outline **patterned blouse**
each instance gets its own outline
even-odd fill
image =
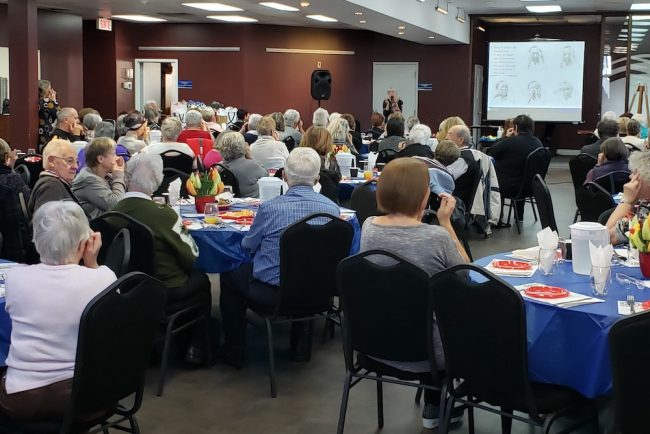
[[[41,149],[49,140],[53,130],[54,130],[58,112],[62,109],[57,102],[48,98],[39,98],[39,149]]]
[[[627,215],[619,220],[614,227],[616,236],[617,244],[625,243],[628,242],[627,232],[629,231],[629,224],[635,215],[641,220],[647,218],[650,213],[650,201],[644,200],[640,200],[630,211]]]

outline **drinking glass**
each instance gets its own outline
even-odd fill
[[[539,255],[539,269],[543,275],[552,275],[554,271],[555,264],[557,256],[557,249],[548,249],[540,248]]]
[[[218,205],[217,203],[209,203],[205,205],[204,215],[204,221],[209,224],[217,224],[219,220],[218,213],[219,212]]]
[[[631,243],[628,243],[627,254],[627,264],[631,266],[638,266],[639,264],[639,251],[631,246]]]
[[[592,290],[592,293],[596,296],[606,296],[611,282],[611,266],[601,267],[591,265],[590,281]]]

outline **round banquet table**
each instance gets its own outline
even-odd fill
[[[608,342],[608,334],[611,327],[622,316],[618,314],[617,300],[626,300],[626,296],[631,293],[635,296],[636,302],[650,300],[650,289],[644,290],[623,286],[616,281],[615,274],[620,272],[643,280],[639,267],[627,267],[619,265],[612,267],[612,281],[605,302],[584,305],[568,308],[562,308],[525,297],[528,346],[529,373],[531,381],[563,385],[573,388],[588,398],[595,398],[609,393],[612,388]],[[592,296],[589,276],[573,274],[571,261],[557,265],[553,276],[543,276],[538,269],[531,278],[498,276],[514,286],[529,283],[541,283],[565,288],[573,292]],[[492,259],[507,259],[506,252],[478,259],[476,265],[486,266]]]
[[[4,291],[1,297],[0,295],[0,366],[6,366],[5,360],[8,355],[11,333],[11,320],[8,314],[5,310],[5,302]],[[6,260],[0,259],[0,264],[12,263]],[[0,269],[0,273],[4,270]],[[1,283],[4,283],[3,278]]]
[[[228,224],[223,227],[206,227],[199,229],[189,230],[199,249],[199,256],[196,263],[198,268],[208,273],[224,273],[235,269],[242,264],[252,260],[249,254],[242,249],[241,244],[242,239],[246,236],[248,230],[242,230],[239,225]],[[353,226],[354,236],[350,255],[358,252],[360,247],[361,229],[356,215],[350,210],[342,209],[342,213],[349,216],[347,221]],[[181,205],[181,216],[185,219],[194,219],[185,217],[195,215],[196,211],[193,205]],[[231,206],[230,211],[236,211],[246,209],[256,210],[257,206],[243,204]]]

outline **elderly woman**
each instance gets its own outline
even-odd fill
[[[608,176],[611,172],[624,172],[629,173],[628,164],[628,151],[623,141],[617,137],[605,139],[601,145],[596,166],[587,173],[585,183],[593,182],[600,178]]]
[[[213,137],[214,138],[218,136],[223,130],[222,125],[217,122],[216,113],[214,107],[205,107],[200,110],[203,120],[208,130]]]
[[[16,158],[17,151],[12,151],[10,147],[6,141],[0,138],[0,185],[11,190],[17,197],[19,193],[23,193],[26,202],[29,199],[30,189],[24,182],[21,176],[14,172],[13,169]]]
[[[83,118],[84,136],[87,142],[91,140],[95,137],[95,131],[98,125],[102,122],[102,118],[99,114],[93,113],[87,113]]]
[[[54,130],[54,125],[57,121],[57,115],[61,108],[57,101],[56,92],[52,87],[50,80],[39,80],[38,87],[39,105],[38,109],[39,123],[39,127],[38,131],[39,137],[39,146],[41,150],[49,141]]]
[[[142,150],[144,152],[161,154],[168,151],[175,151],[195,159],[195,155],[192,149],[185,143],[178,142],[177,140],[182,130],[182,123],[177,117],[168,117],[163,122],[160,128],[161,132],[161,142],[151,144]],[[196,167],[196,160],[194,163],[194,167]]]
[[[320,106],[319,108],[314,111],[312,118],[312,126],[327,127],[329,122],[329,112]]]
[[[431,159],[434,159],[434,153],[429,144],[429,140],[431,137],[431,130],[427,125],[421,124],[417,124],[412,129],[410,133],[409,140],[405,142],[402,148],[398,153],[395,158],[402,157],[406,157],[419,156]]]
[[[221,134],[218,141],[218,146],[224,159],[224,166],[230,170],[234,175],[238,182],[241,197],[259,197],[258,179],[268,176],[268,172],[256,161],[247,157],[248,151],[248,145],[240,133],[233,131],[228,131]]]
[[[630,177],[630,181],[624,185],[623,192],[623,200],[619,203],[610,216],[606,224],[610,231],[610,239],[613,244],[617,244],[627,242],[627,238],[626,234],[629,228],[629,222],[635,214],[642,218],[646,218],[650,211],[650,152],[633,152],[629,158],[629,170],[633,171]]]
[[[270,116],[275,122],[276,126],[275,130],[279,133],[284,133],[285,129],[284,115],[280,112],[274,112],[267,116]]]
[[[284,131],[280,136],[280,140],[284,141],[287,137],[291,136],[294,140],[296,144],[300,142],[303,133],[302,122],[300,117],[300,113],[294,109],[287,109],[284,114],[284,123],[285,127]]]
[[[312,148],[317,152],[321,160],[321,171],[333,172],[333,174],[337,174],[338,177],[335,182],[339,182],[341,177],[339,168],[335,156],[335,147],[333,143],[332,138],[328,130],[321,127],[313,126],[308,128],[301,140],[299,146]]]
[[[150,130],[159,130],[160,128],[159,124],[161,112],[156,101],[150,101],[144,105],[144,116],[147,121],[147,125]]]
[[[14,267],[7,271],[6,282],[6,310],[11,318],[12,326],[9,354],[6,360],[7,369],[6,376],[0,384],[0,411],[15,420],[59,420],[64,416],[70,395],[75,363],[80,317],[87,304],[98,294],[116,280],[115,274],[108,267],[97,265],[97,255],[101,245],[101,235],[90,230],[86,216],[79,205],[70,201],[55,201],[44,204],[35,212],[33,219],[34,244],[42,262],[35,265]]]
[[[177,139],[180,142],[187,143],[187,139],[201,139],[208,140],[213,143],[213,137],[203,119],[203,117],[200,111],[194,109],[188,110],[185,116],[186,129],[180,133]]]
[[[455,233],[451,223],[451,216],[455,206],[455,199],[449,195],[441,194],[441,203],[438,213],[439,226],[423,224],[421,219],[429,203],[429,174],[425,164],[415,158],[402,158],[390,161],[383,170],[377,184],[377,199],[378,209],[387,214],[383,216],[370,217],[364,222],[361,239],[361,251],[378,249],[398,254],[422,269],[430,276],[450,267],[469,261],[466,253]],[[440,394],[431,390],[425,389],[425,407],[423,413],[423,424],[425,428],[434,428],[437,424],[438,410]],[[409,372],[426,372],[430,369],[428,361],[410,363],[380,360],[389,365]],[[439,333],[436,326],[433,331],[435,356],[438,366],[444,366],[444,358]]]
[[[141,151],[148,143],[149,131],[146,120],[140,112],[135,111],[124,116],[123,121],[124,129],[127,131],[118,139],[117,144],[126,147],[130,154],[133,155]]]
[[[338,117],[329,123],[327,127],[337,152],[340,152],[343,147],[347,147],[351,153],[358,155],[358,153],[352,142],[352,137],[350,133],[350,127],[347,120],[342,117]]]
[[[645,145],[646,141],[640,137],[641,131],[641,125],[636,119],[631,119],[627,125],[627,135],[621,138],[630,152],[637,151],[642,151],[646,149]]]
[[[72,183],[72,191],[89,218],[93,219],[103,214],[123,198],[125,193],[124,168],[124,160],[116,155],[116,143],[110,138],[95,138],[85,149],[86,166],[79,172]]]

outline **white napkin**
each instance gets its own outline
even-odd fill
[[[512,257],[529,261],[537,261],[539,257],[539,252],[540,248],[539,246],[529,247],[531,248],[513,250],[511,254]]]
[[[556,231],[551,231],[550,227],[546,227],[541,231],[537,233],[537,236],[539,247],[543,249],[557,249],[558,247],[559,237]]]
[[[180,198],[180,194],[181,182],[180,178],[177,178],[177,179],[170,183],[169,186],[168,192],[169,196],[169,203],[172,204],[176,204]]]
[[[589,245],[591,264],[592,266],[601,267],[610,267],[613,254],[613,246],[610,244],[603,246],[596,246],[590,242]]]

